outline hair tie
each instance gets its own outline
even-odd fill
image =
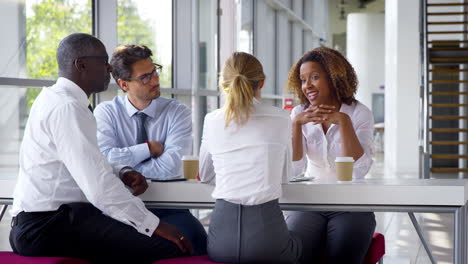
[[[235,79],[237,77],[245,79],[247,79],[247,77],[245,75],[238,73],[236,74],[235,74],[233,79]]]

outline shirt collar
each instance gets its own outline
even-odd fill
[[[132,105],[128,98],[128,95],[126,95],[125,98],[125,104],[126,110],[129,116],[132,117],[135,113],[139,112],[143,112],[144,113],[148,116],[152,118],[154,118],[156,117],[157,99],[152,100],[152,101],[145,109],[141,110],[139,110]]]
[[[354,102],[349,105],[348,105],[344,103],[342,103],[339,111],[344,113],[348,115],[348,116],[352,116],[351,115],[354,109],[356,102],[355,104]]]
[[[261,104],[261,101],[254,97],[253,98],[253,103],[254,105]]]
[[[90,103],[89,104],[88,98],[86,94],[83,89],[78,86],[77,84],[70,80],[64,77],[59,77],[56,82],[57,86],[65,90],[70,93],[73,97],[77,99],[79,103],[86,107],[88,107]]]

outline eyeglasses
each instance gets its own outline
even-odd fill
[[[163,66],[155,63],[154,64],[155,67],[151,73],[147,73],[140,76],[136,78],[128,78],[127,80],[131,81],[132,80],[139,81],[144,85],[148,84],[151,80],[153,76],[159,76],[162,70]]]

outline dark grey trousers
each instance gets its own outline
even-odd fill
[[[299,238],[288,231],[283,214],[278,205],[278,200],[274,200],[260,205],[248,206],[232,203],[222,200],[217,200],[212,215],[208,235],[208,253],[211,259],[216,262],[229,263],[297,263],[302,253],[302,244]]]
[[[343,263],[350,264],[362,264],[371,242],[376,225],[374,213],[370,212],[306,212],[293,211],[285,213],[288,228],[299,235],[303,242],[303,256],[300,263],[318,263],[319,260],[325,259],[324,263],[328,263],[339,264]]]
[[[207,255],[206,247],[207,249],[207,235],[205,230],[203,226],[198,219],[193,216],[188,209],[164,209],[150,208],[149,210],[154,214],[159,217],[161,221],[174,225],[191,243],[194,250],[194,255]]]

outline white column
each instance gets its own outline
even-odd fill
[[[285,14],[285,12],[279,12],[277,19],[278,19],[277,24],[277,47],[276,52],[278,69],[277,70],[277,74],[274,76],[279,89],[279,94],[283,94],[288,74],[293,60],[296,60],[296,58],[291,58],[291,52],[292,41],[284,41],[291,38],[290,25],[288,18]],[[271,78],[274,77],[266,76]]]
[[[384,93],[379,87],[384,85],[385,67],[385,19],[384,14],[376,13],[354,13],[347,16],[347,55],[348,59],[353,66],[357,74],[359,82],[356,98],[371,109],[373,109],[372,102],[372,93]]]
[[[254,14],[254,54],[262,64],[264,72],[266,76],[265,84],[262,93],[271,95],[275,93],[276,80],[275,76],[276,70],[276,64],[275,60],[276,52],[276,47],[275,42],[277,30],[275,23],[275,10],[268,5],[265,1],[256,1],[256,11]]]
[[[419,115],[418,111],[419,103],[419,78],[420,74],[419,43],[419,1],[394,0],[385,2],[385,44],[386,50],[385,63],[385,167],[397,173],[416,173],[418,169],[418,131]]]
[[[110,59],[114,50],[118,46],[117,33],[117,16],[120,14],[117,14],[117,0],[98,0],[96,3],[96,12],[97,20],[95,26],[96,33],[96,37],[102,41],[106,48],[108,54]],[[113,78],[111,78],[111,84],[116,84],[110,86],[106,91],[96,94],[97,99],[97,103],[112,100],[116,96],[119,89]]]

